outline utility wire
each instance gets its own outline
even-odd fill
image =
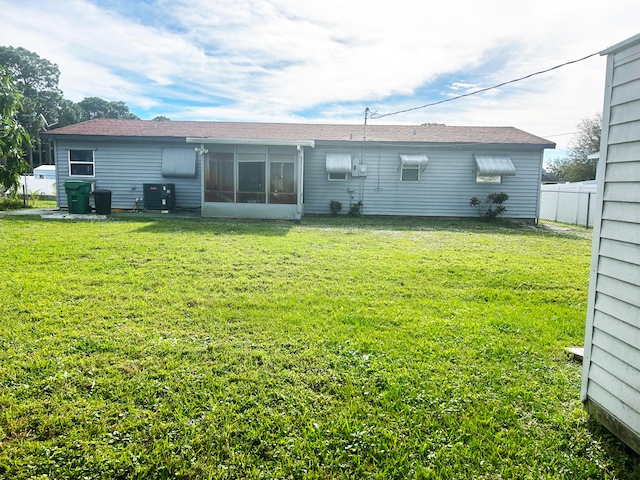
[[[581,58],[560,64],[550,68],[543,70],[515,79],[511,80],[489,87],[465,94],[460,95],[435,102],[386,114],[378,114],[374,112],[369,117],[373,119],[376,119],[417,110],[452,101],[462,98],[471,96],[517,82],[527,79],[534,76],[549,72],[556,69],[572,64],[580,62],[597,55],[599,55],[599,51]]]

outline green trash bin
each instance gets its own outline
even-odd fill
[[[64,183],[67,199],[69,213],[80,214],[84,214],[88,213],[90,209],[89,200],[92,185],[91,182],[81,181],[67,181]]]

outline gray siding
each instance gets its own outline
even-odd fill
[[[57,190],[58,206],[67,208],[67,200],[64,185],[65,180],[81,180],[95,183],[95,188],[112,190],[112,208],[121,209],[133,209],[137,198],[143,197],[143,183],[174,183],[176,192],[176,208],[199,208],[201,204],[201,161],[196,162],[196,178],[175,178],[162,176],[163,147],[175,147],[175,144],[119,142],[74,142],[57,140],[55,150],[57,178]],[[75,176],[69,178],[68,153],[69,149],[94,149],[94,177]]]
[[[476,212],[468,203],[472,196],[483,198],[490,193],[505,192],[511,197],[505,204],[507,211],[504,217],[532,219],[537,217],[542,157],[542,149],[527,147],[502,147],[489,149],[485,146],[469,147],[393,147],[381,145],[352,146],[316,142],[316,148],[306,150],[305,177],[305,213],[330,214],[329,201],[334,200],[343,203],[342,213],[347,213],[350,203],[363,202],[363,214],[376,215],[442,216],[463,217],[475,216]],[[477,184],[474,154],[508,154],[517,170],[516,176],[504,176],[502,184]],[[356,164],[363,161],[367,166],[367,177],[358,177],[348,174],[348,181],[329,181],[325,169],[326,152],[350,151]],[[420,172],[420,182],[400,182],[400,154],[426,154],[429,159],[428,165]]]
[[[581,396],[587,407],[609,428],[640,453],[640,36],[623,47],[608,52],[607,78],[598,182],[598,217],[594,232],[594,236]]]

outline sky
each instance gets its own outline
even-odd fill
[[[575,133],[577,123],[603,109],[606,58],[600,55],[482,93],[403,113],[389,114],[467,94],[591,55],[640,33],[640,2],[636,0],[611,0],[604,2],[577,0],[539,0],[529,3],[507,0],[225,0],[0,0],[0,45],[25,48],[58,65],[64,97],[76,102],[93,95],[111,101],[123,101],[143,120],[163,115],[175,120],[236,121],[363,124],[366,108],[373,112],[369,124],[408,124],[439,123],[469,126],[512,126],[555,142],[562,153]]]

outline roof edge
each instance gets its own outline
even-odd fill
[[[640,43],[640,33],[620,42],[606,49],[599,52],[601,56],[607,55],[616,51],[624,47],[630,46],[636,43]]]

